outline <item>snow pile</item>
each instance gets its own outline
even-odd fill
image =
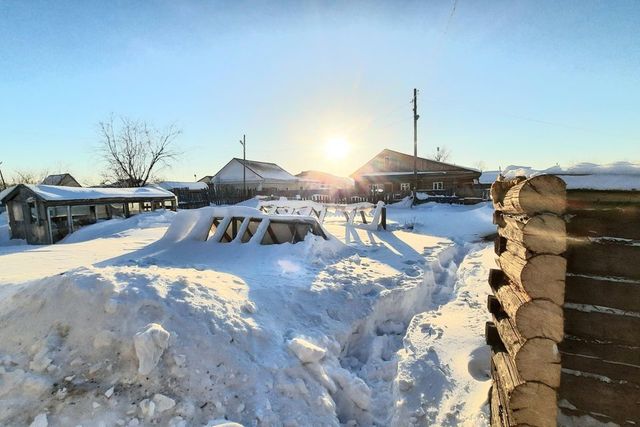
[[[417,205],[412,208],[400,202],[387,207],[387,220],[390,224],[422,234],[447,237],[459,242],[477,241],[488,235],[495,233],[495,225],[493,225],[493,210],[491,203],[487,202],[471,205],[451,205],[432,202]]]
[[[509,165],[502,171],[502,175],[509,179],[518,176],[530,177],[542,174],[554,174],[560,176],[567,184],[567,188],[574,189],[617,190],[640,190],[640,164],[623,161],[602,165],[591,163],[579,163],[568,167],[556,166],[541,170],[526,166]],[[489,184],[495,181],[500,173],[499,171],[484,171],[480,178],[480,183]]]
[[[162,227],[168,226],[171,222],[176,214],[175,212],[168,210],[156,210],[158,211],[138,214],[128,218],[116,218],[99,222],[79,229],[65,237],[60,243],[77,243],[96,239],[117,237],[121,237],[127,235],[132,230]]]
[[[8,218],[8,214],[5,210],[5,212],[0,213],[0,246],[4,246],[25,245],[27,241],[19,239],[11,239],[11,231],[9,225]]]
[[[85,228],[103,238],[7,255],[9,264],[0,259],[7,273],[0,282],[0,425],[165,425],[169,426],[238,425],[252,426],[423,425],[427,423],[482,425],[488,423],[482,407],[488,389],[486,351],[480,331],[487,316],[483,301],[490,289],[485,285],[490,251],[487,244],[467,244],[464,239],[477,240],[491,220],[488,205],[462,206],[426,204],[417,209],[389,208],[388,217],[396,229],[387,233],[330,223],[326,229],[336,237],[328,240],[310,235],[301,243],[275,245],[217,244],[185,238],[192,230],[176,221],[208,210],[197,210],[174,217],[172,212],[143,215],[111,224],[128,224],[131,230],[114,232],[102,223]],[[60,271],[42,260],[55,255],[80,262],[81,267],[29,282],[9,281],[5,277],[24,277],[11,270],[31,263],[43,272]],[[160,225],[172,217],[176,220],[166,238],[161,238],[164,227],[142,228],[147,221]],[[93,265],[82,256],[103,247],[105,257]]]

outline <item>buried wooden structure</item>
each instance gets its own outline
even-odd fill
[[[230,243],[241,243],[267,245],[289,243],[295,244],[304,241],[309,234],[328,240],[328,236],[316,218],[309,216],[287,215],[269,215],[257,209],[246,207],[232,206],[234,207],[209,207],[196,210],[179,212],[162,239],[174,243],[186,241],[200,241],[219,244]]]
[[[495,247],[501,269],[490,271],[489,282],[494,295],[489,297],[488,308],[494,318],[486,326],[486,338],[492,349],[491,426],[529,425],[556,426],[559,413],[568,416],[589,416],[603,422],[614,422],[621,425],[637,425],[640,421],[640,262],[640,192],[566,189],[561,179],[550,175],[542,175],[530,179],[522,178],[494,183],[491,190],[498,230]]]
[[[19,184],[4,195],[1,202],[7,206],[12,239],[24,239],[31,244],[53,244],[83,226],[118,217],[128,217],[138,213],[160,209],[176,210],[176,197],[171,193],[161,189],[148,187],[128,188],[90,188]]]

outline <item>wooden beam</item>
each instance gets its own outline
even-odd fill
[[[627,279],[617,279],[610,277],[588,276],[569,274],[566,276],[565,303],[589,304],[596,305],[629,311],[640,311],[640,281],[636,281]]]
[[[565,321],[565,334],[573,336],[607,341],[623,345],[632,346],[636,346],[640,345],[640,318],[632,315],[615,314],[611,313],[594,311],[583,311],[569,307],[565,307],[564,311]]]
[[[499,234],[507,239],[518,243],[530,251],[537,254],[561,254],[565,252],[567,247],[566,238],[566,230],[565,221],[557,215],[549,214],[542,214],[531,217],[517,217],[503,214],[501,222],[505,225],[498,227]]]
[[[615,276],[640,281],[640,245],[618,241],[604,240],[593,241],[589,239],[573,238],[569,240],[569,246],[567,252],[567,272],[576,274],[602,276]]]
[[[605,237],[640,240],[640,206],[616,206],[608,208],[598,209],[592,207],[568,212],[567,219],[567,235],[574,237]]]
[[[612,342],[565,335],[564,339],[559,345],[560,353],[565,353],[578,354],[611,362],[625,365],[640,366],[640,344],[632,346],[617,344]]]
[[[637,423],[640,418],[640,385],[619,381],[602,381],[594,377],[574,372],[570,372],[563,369],[560,388],[558,397],[560,401],[566,400],[572,407],[590,413],[595,413],[607,416],[619,424],[630,422]]]

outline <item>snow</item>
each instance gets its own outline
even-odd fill
[[[568,189],[618,190],[640,190],[640,163],[624,162],[622,161],[603,165],[591,163],[580,163],[566,167],[557,165],[546,169],[540,170],[527,166],[509,165],[502,171],[502,175],[509,179],[518,176],[530,177],[542,174],[556,174],[566,182]],[[501,172],[498,171],[484,171],[480,178],[480,183],[487,184],[493,183]]]
[[[274,245],[214,244],[189,238],[195,218],[210,214],[211,208],[174,214],[159,212],[91,225],[77,231],[85,236],[62,245],[0,248],[0,411],[0,425],[26,425],[44,418],[52,425],[240,425],[291,426],[320,425],[487,425],[488,355],[482,332],[488,316],[485,307],[488,269],[493,266],[492,248],[481,237],[493,231],[490,205],[460,206],[427,203],[416,208],[387,208],[388,231],[374,231],[362,226],[347,226],[337,217],[324,223],[331,240],[308,236],[302,243]],[[258,212],[248,207],[229,207],[226,214]]]
[[[200,190],[208,190],[208,185],[203,182],[189,182],[167,181],[163,181],[161,182],[155,183],[149,186],[161,188],[167,190],[179,189]]]
[[[20,184],[27,187],[43,199],[49,201],[96,199],[122,198],[127,199],[153,198],[155,197],[159,198],[163,197],[174,198],[173,193],[159,188],[148,187],[126,188],[94,188],[74,187],[56,186],[48,185]]]

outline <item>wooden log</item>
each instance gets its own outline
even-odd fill
[[[553,175],[540,175],[525,180],[515,185],[508,190],[501,201],[494,202],[494,208],[505,213],[512,214],[525,214],[531,216],[542,213],[546,213],[563,214],[566,208],[566,185],[561,179]]]
[[[601,276],[615,276],[640,281],[640,245],[632,244],[625,244],[624,242],[607,240],[598,240],[570,238],[567,253],[567,273]]]
[[[502,203],[506,193],[509,189],[523,181],[527,179],[525,178],[527,177],[522,176],[507,180],[499,178],[491,184],[490,195],[492,200],[494,204],[498,203]]]
[[[563,369],[560,389],[558,393],[558,399],[565,406],[564,401],[568,402],[574,408],[590,413],[595,413],[607,416],[619,424],[627,422],[640,422],[640,386],[631,383],[619,381],[602,381],[598,378],[573,371]]]
[[[582,410],[561,406],[564,404],[571,406],[571,404],[564,401],[559,401],[559,413],[567,417],[574,417],[578,418],[582,417],[587,416],[601,422],[604,426],[611,425],[606,423],[612,423],[616,425],[613,420],[609,417],[601,414],[591,412],[587,412]],[[563,422],[562,417],[559,417],[559,426],[570,426],[579,425],[580,420],[569,421]],[[636,426],[636,423],[630,421],[622,424],[622,426],[628,427]]]
[[[557,396],[555,390],[543,384],[535,382],[526,382],[520,375],[508,353],[501,352],[492,352],[492,376],[498,389],[498,393],[502,393],[502,400],[509,425],[552,426],[556,426],[557,410]]]
[[[505,224],[497,229],[500,235],[512,241],[517,242],[532,252],[542,254],[561,254],[566,251],[567,246],[566,241],[566,226],[565,222],[561,217],[551,214],[542,214],[531,217],[516,217],[503,214],[501,223]]]
[[[489,311],[499,318],[502,311],[510,318],[517,327],[519,332],[525,339],[538,338],[547,338],[555,342],[560,342],[564,337],[563,324],[563,315],[562,308],[549,300],[539,299],[534,300],[519,287],[509,282],[498,286],[494,283],[489,282],[494,292],[497,303],[493,303],[489,296]],[[500,306],[498,310],[495,305]]]
[[[565,297],[565,303],[590,304],[630,311],[640,311],[640,281],[636,281],[627,279],[618,279],[610,277],[590,276],[567,274],[566,278]]]
[[[586,209],[596,209],[615,208],[625,206],[640,206],[640,191],[606,190],[595,190],[571,189],[567,191],[567,202],[569,211],[578,211]]]
[[[623,206],[600,209],[581,209],[567,212],[566,219],[567,235],[575,237],[601,237],[620,238],[636,240],[640,240],[640,206]]]
[[[617,363],[597,358],[572,353],[562,352],[562,368],[577,371],[585,372],[606,377],[615,380],[632,382],[640,386],[640,366],[635,366]]]
[[[566,267],[566,261],[563,257],[556,255],[537,255],[527,259],[521,258],[509,252],[504,252],[499,257],[498,262],[501,268],[511,281],[523,288],[533,299],[540,298],[549,299],[558,305],[562,305],[564,301],[564,294]]]
[[[490,406],[490,422],[492,427],[508,427],[509,425],[508,421],[503,419],[507,412],[503,410],[503,405],[500,400],[498,389],[495,384],[491,388],[489,392]]]
[[[534,381],[543,383],[555,389],[559,388],[561,371],[560,358],[560,354],[555,342],[546,338],[538,338],[526,339],[520,334],[518,328],[507,316],[499,318],[494,316],[494,320],[493,324],[500,341],[514,361],[519,373],[525,381]]]
[[[565,335],[564,339],[559,345],[560,351],[564,353],[578,354],[611,362],[616,363],[634,366],[640,366],[640,345],[632,346],[618,344],[608,341],[602,341]]]
[[[578,337],[581,337],[612,342],[618,344],[630,346],[640,346],[640,318],[635,315],[628,315],[594,311],[586,311],[577,309],[572,306],[566,305],[564,309],[564,320],[565,334]]]
[[[499,256],[501,254],[507,249],[508,242],[507,239],[499,235],[496,235],[494,241],[494,250],[495,254]]]
[[[516,256],[522,259],[528,260],[529,259],[536,255],[536,254],[527,249],[527,248],[517,241],[507,240],[505,247],[505,251],[502,251],[499,255],[503,252],[507,251]]]

